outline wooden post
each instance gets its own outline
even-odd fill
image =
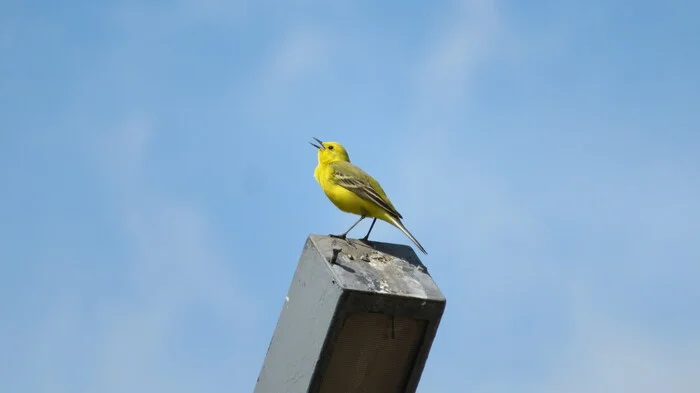
[[[415,392],[446,304],[446,300],[413,250],[409,246],[374,242],[372,248],[357,240],[344,241],[326,236],[311,235],[307,240],[291,284],[255,388],[254,393],[348,393],[355,392],[410,393]]]

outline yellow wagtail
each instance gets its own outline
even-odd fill
[[[349,231],[365,218],[370,216],[374,219],[366,236],[360,240],[369,243],[368,237],[377,219],[380,219],[391,224],[401,230],[423,253],[428,254],[417,240],[406,228],[401,221],[403,217],[395,208],[377,181],[363,170],[351,163],[347,152],[343,146],[336,142],[323,142],[314,137],[319,144],[309,143],[318,149],[318,165],[314,172],[314,176],[331,202],[342,211],[359,215],[360,219],[356,222],[346,231],[339,235],[330,235],[337,238],[345,239]]]

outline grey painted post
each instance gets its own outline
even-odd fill
[[[404,393],[415,392],[446,304],[446,300],[412,249],[408,246],[374,242],[372,248],[357,240],[344,241],[326,236],[312,235],[307,239],[253,393],[349,393],[353,392]]]

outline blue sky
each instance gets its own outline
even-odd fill
[[[335,210],[312,179],[317,156],[307,142],[312,136],[344,143],[353,161],[378,178],[412,231],[431,254],[423,258],[449,302],[418,391],[422,392],[698,392],[700,361],[700,57],[698,6],[687,2],[602,1],[516,2],[473,0],[458,2],[255,2],[182,0],[177,2],[140,1],[68,2],[4,2],[0,7],[0,313],[0,379],[4,392],[243,392],[252,390],[306,236],[343,231],[355,218]],[[400,232],[383,223],[373,231],[376,240],[409,244]],[[353,235],[363,236],[367,221]]]

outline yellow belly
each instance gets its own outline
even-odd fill
[[[367,216],[374,210],[372,204],[359,197],[354,193],[338,185],[330,185],[324,188],[324,191],[326,195],[336,207],[345,212]]]

